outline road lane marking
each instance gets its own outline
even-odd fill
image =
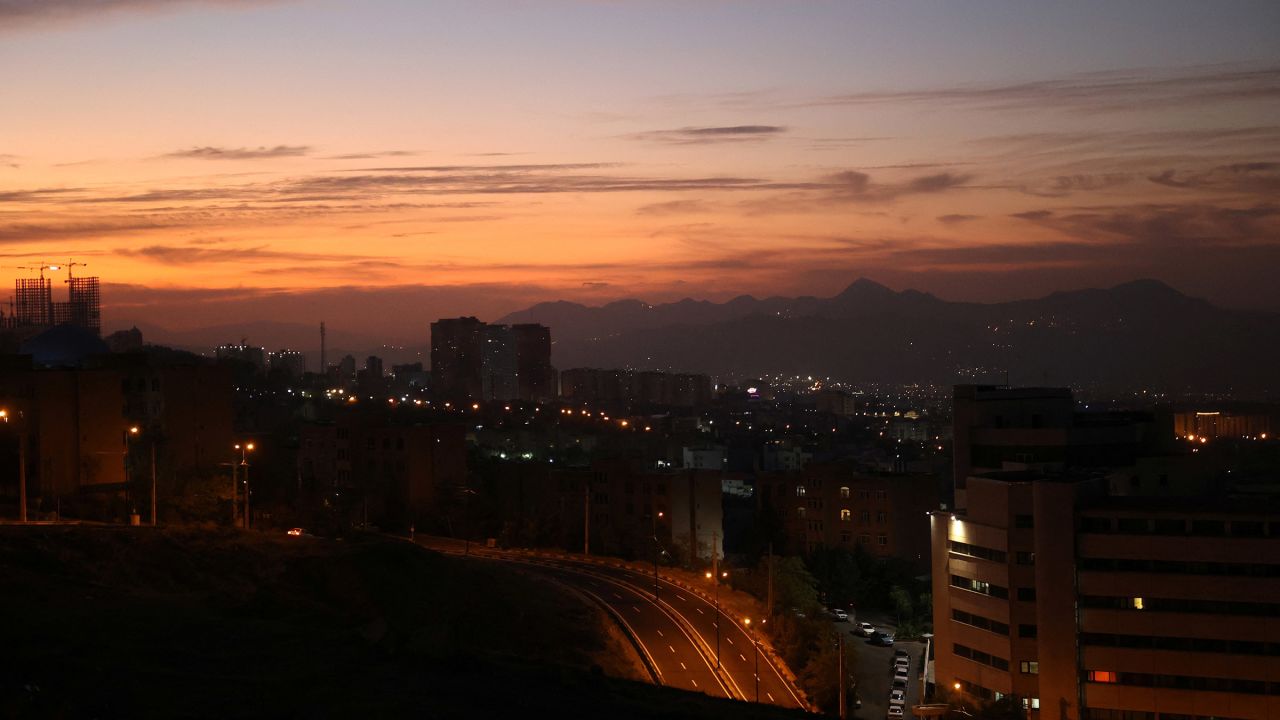
[[[740,657],[745,663],[746,659],[745,656],[741,654],[740,653]]]
[[[767,697],[769,698],[770,702],[776,702],[773,696],[768,692],[766,692]]]
[[[696,680],[691,678],[691,681],[692,683],[695,688],[698,688],[698,684]]]
[[[686,601],[686,599],[678,594],[675,594],[675,597],[683,602],[684,601]]]
[[[703,614],[705,614],[701,608],[695,608],[700,615]]]
[[[656,629],[656,631],[660,637],[665,637],[665,636],[660,629]]]
[[[641,612],[638,607],[633,605],[632,608],[637,614],[640,614]]]
[[[730,637],[726,637],[725,639],[731,644],[733,644],[732,638]]]
[[[615,592],[613,592],[612,595],[617,599],[621,600],[622,598],[622,596]]]
[[[669,645],[668,647],[669,647],[670,652],[674,654],[677,651],[675,651],[673,646]]]
[[[681,662],[680,661],[680,665],[682,669],[683,670],[687,670],[685,663]]]

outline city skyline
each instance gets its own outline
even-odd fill
[[[1276,192],[1280,178],[1280,55],[1273,42],[1280,10],[1268,4],[1092,3],[1033,8],[1010,2],[954,7],[903,4],[666,2],[412,3],[245,2],[0,2],[0,59],[9,89],[0,100],[0,269],[75,258],[103,280],[104,328],[146,323],[176,330],[211,325],[233,313],[286,322],[364,314],[379,332],[407,318],[389,310],[409,307],[415,321],[473,314],[491,320],[541,301],[728,299],[739,294],[832,296],[859,276],[960,301],[1003,301],[1151,277],[1225,307],[1280,310],[1269,270],[1278,264]]]

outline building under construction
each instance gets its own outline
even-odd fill
[[[98,277],[72,277],[71,267],[82,263],[67,263],[67,278],[63,281],[67,286],[67,300],[54,302],[52,290],[52,279],[44,276],[45,270],[60,271],[64,266],[48,264],[24,269],[39,271],[38,277],[15,279],[15,290],[7,316],[0,312],[0,325],[25,337],[37,334],[56,325],[69,324],[90,330],[96,335],[101,335],[101,305],[100,282]]]

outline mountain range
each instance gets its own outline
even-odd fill
[[[1036,299],[991,304],[951,302],[915,290],[898,291],[861,278],[833,297],[738,297],[723,303],[687,299],[657,306],[629,299],[594,308],[564,301],[544,303],[502,317],[498,323],[537,322],[552,327],[554,364],[561,369],[580,366],[635,368],[703,372],[732,377],[813,376],[867,383],[936,383],[1009,381],[1015,384],[1050,384],[1113,390],[1148,390],[1175,393],[1219,393],[1257,398],[1276,395],[1275,362],[1280,356],[1280,314],[1219,308],[1154,280],[1138,280],[1110,288],[1058,292]]]

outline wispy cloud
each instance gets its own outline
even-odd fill
[[[739,125],[733,126],[690,127],[640,132],[625,136],[629,139],[675,145],[700,145],[726,143],[757,142],[784,134],[788,128],[771,125]]]
[[[420,154],[419,152],[406,150],[387,150],[380,151],[343,154],[324,157],[321,159],[334,160],[362,160],[383,158],[390,157],[401,157],[412,156]]]
[[[636,214],[651,216],[664,216],[714,212],[714,207],[702,200],[676,200],[645,205],[637,208]]]
[[[275,3],[284,0],[0,0],[0,32],[61,24],[70,22],[96,20],[105,15],[170,11],[184,6],[245,7]]]
[[[1147,178],[1152,182],[1168,187],[1186,190],[1201,190],[1219,192],[1257,194],[1275,198],[1280,192],[1280,162],[1249,162],[1219,166],[1203,171],[1179,172],[1171,169]]]
[[[20,167],[17,161],[19,160],[19,156],[11,154],[0,154],[0,167],[7,167],[12,169],[16,169]]]
[[[804,106],[856,106],[878,104],[910,105],[933,104],[970,107],[983,110],[1052,109],[1087,112],[1163,108],[1239,101],[1280,100],[1280,67],[1210,65],[1170,70],[1137,69],[1081,74],[1059,78],[1019,83],[851,93],[816,99],[798,104]]]
[[[163,156],[167,158],[225,160],[247,160],[269,158],[294,157],[306,155],[312,150],[309,146],[298,146],[278,145],[273,147],[262,146],[255,148],[242,147],[238,148],[232,148],[209,146],[197,147],[168,153]]]
[[[980,216],[967,214],[945,214],[947,215],[938,216],[937,220],[943,224],[952,225],[963,223],[979,219]]]

